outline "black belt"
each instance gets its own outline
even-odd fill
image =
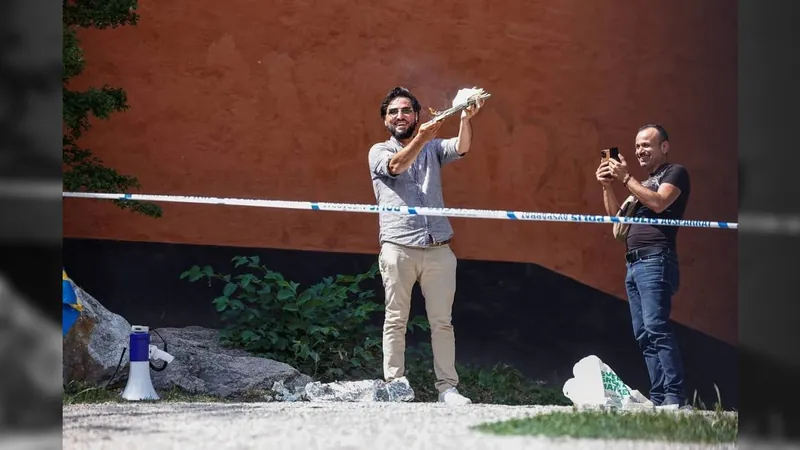
[[[643,258],[656,255],[663,253],[667,254],[671,251],[669,248],[661,247],[644,247],[627,252],[625,256],[627,262],[632,263],[637,261]]]
[[[452,241],[449,239],[444,241],[438,242],[433,242],[429,244],[420,245],[414,246],[399,244],[393,242],[385,241],[381,241],[381,245],[387,243],[398,246],[407,248],[416,249],[423,249],[421,250],[432,248],[443,246],[448,244]]]
[[[447,239],[447,240],[439,242],[434,242],[426,246],[429,247],[437,247],[446,245],[450,243],[450,239]]]

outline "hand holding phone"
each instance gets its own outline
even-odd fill
[[[619,162],[620,160],[619,155],[619,151],[617,147],[613,147],[609,149],[605,149],[601,150],[601,154],[603,161],[607,161],[610,158],[612,158]]]
[[[601,150],[601,164],[596,173],[597,180],[603,185],[608,186],[614,179],[608,166],[608,161],[613,158],[619,162],[619,151],[617,147],[610,148]]]
[[[596,171],[596,178],[598,182],[605,186],[610,186],[614,179],[611,175],[610,170],[608,166],[608,162],[603,161]]]

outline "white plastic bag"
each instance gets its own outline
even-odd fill
[[[405,376],[388,382],[380,380],[370,380],[323,383],[317,381],[308,383],[305,387],[305,397],[312,402],[408,402],[414,400],[414,392]]]
[[[626,409],[643,408],[653,408],[653,403],[638,391],[631,388],[625,384],[615,372],[598,357],[593,354],[582,359],[574,365],[573,370],[574,378],[569,379],[564,385],[563,390],[564,395],[572,401],[576,406],[605,407]]]
[[[458,91],[452,103],[452,107],[456,107],[461,105],[468,101],[471,97],[485,93],[483,89],[475,87],[472,88],[463,88]]]

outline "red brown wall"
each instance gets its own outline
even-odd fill
[[[737,60],[735,3],[724,0],[689,1],[603,0],[429,2],[416,0],[401,2],[291,1],[275,2],[199,0],[193,3],[142,1],[139,26],[80,33],[89,67],[76,86],[111,84],[126,89],[132,109],[96,124],[83,143],[119,171],[138,176],[146,193],[359,203],[374,203],[367,163],[368,147],[387,137],[377,110],[384,94],[395,85],[411,87],[425,107],[446,108],[459,87],[481,86],[494,95],[474,122],[473,153],[445,171],[445,199],[453,207],[603,214],[601,191],[594,178],[599,149],[617,145],[630,161],[637,126],[650,121],[663,122],[671,134],[672,160],[686,165],[694,183],[687,219],[737,220]],[[377,253],[377,215],[201,205],[164,204],[164,217],[156,220],[118,210],[108,201],[65,199],[64,237],[75,237]],[[461,258],[537,263],[624,299],[622,246],[611,239],[610,225],[550,223],[453,218],[457,239],[453,247]],[[735,230],[683,229],[679,236],[683,289],[674,302],[675,319],[733,344],[737,335],[737,239]],[[441,135],[455,135],[457,118],[446,123]]]

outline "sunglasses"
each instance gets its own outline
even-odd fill
[[[413,113],[413,109],[410,107],[404,107],[402,108],[391,108],[387,110],[387,114],[391,117],[397,116],[398,112],[400,112],[405,115],[409,115]]]

